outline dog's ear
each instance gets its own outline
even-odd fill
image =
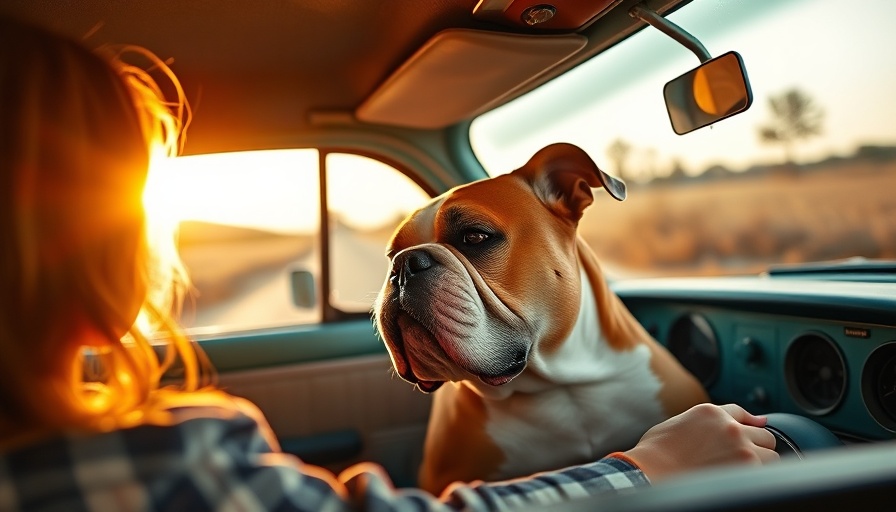
[[[585,151],[574,145],[566,143],[556,143],[541,149],[521,168],[515,171],[531,185],[537,197],[549,207],[577,222],[581,217],[584,211],[593,201],[592,188],[602,187],[614,198],[622,202],[626,196],[626,187],[623,181],[604,172],[598,167]]]

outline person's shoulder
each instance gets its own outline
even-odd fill
[[[277,452],[276,442],[259,410],[251,402],[219,392],[170,395],[157,401],[154,412],[147,412],[145,421],[125,428],[117,428],[102,432],[68,431],[10,451],[0,452],[0,510],[11,509],[10,495],[26,505],[46,502],[50,494],[75,509],[95,498],[100,500],[108,498],[108,489],[130,489],[126,496],[115,495],[115,500],[123,499],[137,508],[144,508],[147,502],[166,510],[162,505],[183,499],[196,505],[189,509],[200,510],[212,509],[214,492],[203,487],[211,482],[226,482],[242,486],[240,468],[250,467],[258,454]]]
[[[256,405],[246,399],[228,394],[222,391],[215,390],[189,393],[172,393],[159,400],[156,411],[146,416],[146,420],[135,431],[168,431],[170,435],[178,435],[186,439],[198,438],[209,439],[214,438],[219,440],[254,437],[264,440],[269,448],[275,450],[279,449],[276,437],[263,414]]]
[[[194,419],[211,419],[230,420],[244,418],[259,423],[266,423],[263,413],[251,401],[217,390],[186,393],[173,393],[164,397],[160,402],[160,407],[171,419],[167,421],[180,423]],[[158,423],[158,421],[150,421],[150,423]],[[161,423],[168,422],[163,419]]]

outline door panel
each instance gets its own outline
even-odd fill
[[[219,373],[275,367],[366,355],[386,353],[384,344],[376,336],[370,318],[334,322],[214,334],[191,332],[192,336],[197,339]]]
[[[249,399],[261,408],[284,447],[297,446],[312,459],[320,458],[330,470],[338,471],[355,462],[372,461],[383,464],[397,485],[413,485],[422,450],[422,442],[429,413],[430,397],[419,392],[393,375],[388,356],[384,353],[263,369],[221,372],[220,385],[226,391]],[[345,456],[334,461],[332,454]]]

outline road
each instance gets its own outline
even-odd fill
[[[320,256],[318,251],[311,251],[308,257],[291,262],[281,268],[257,273],[244,281],[238,294],[230,300],[197,311],[193,327],[216,327],[222,330],[247,329],[318,321],[320,316],[319,309],[300,309],[293,306],[290,275],[293,270],[312,269],[316,276]],[[385,277],[386,261],[384,256],[385,240],[374,240],[357,235],[349,229],[340,227],[331,238],[333,253],[331,259],[333,266],[332,299],[334,304],[346,310],[365,311],[369,309]]]

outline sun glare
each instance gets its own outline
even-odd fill
[[[319,223],[318,151],[314,149],[239,152],[170,158],[161,155],[153,159],[144,195],[144,203],[150,228],[169,231],[184,221],[192,221],[249,228],[280,233],[307,233],[315,231]],[[328,154],[329,206],[331,211],[357,230],[376,229],[401,217],[420,206],[428,197],[418,185],[391,167],[374,159],[345,153]]]
[[[164,226],[174,228],[180,220],[177,209],[170,207],[170,202],[167,197],[175,187],[172,178],[172,158],[158,152],[151,157],[150,170],[148,174],[143,196],[143,203],[147,218],[147,223],[154,227],[158,226],[160,228]]]
[[[243,152],[153,159],[144,195],[144,203],[150,224],[169,226],[184,221],[193,221],[237,226],[286,233],[310,232],[316,228],[319,217],[317,196],[318,190],[317,151],[312,149]]]

